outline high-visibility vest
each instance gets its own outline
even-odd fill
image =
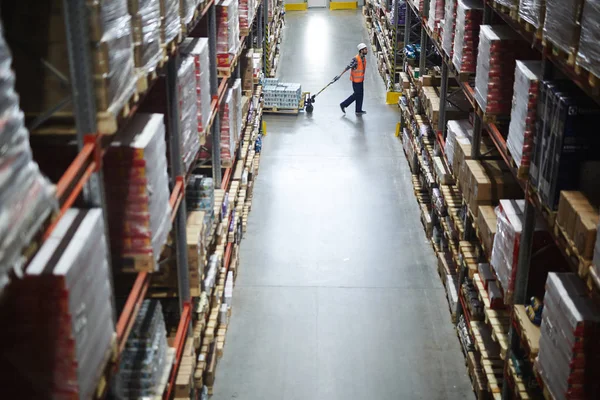
[[[365,74],[366,66],[367,62],[365,57],[363,62],[363,59],[360,55],[360,54],[355,56],[355,57],[357,61],[357,65],[356,69],[352,69],[351,71],[350,78],[351,81],[356,83],[363,82]]]

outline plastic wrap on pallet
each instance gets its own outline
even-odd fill
[[[159,392],[159,385],[166,368],[170,368],[167,362],[168,354],[167,333],[161,304],[159,300],[153,299],[143,301],[122,355],[119,370],[119,375],[121,388],[120,395],[128,399],[151,398],[164,395]]]
[[[199,4],[199,0],[180,0],[180,12],[181,22],[185,25],[189,24],[192,20],[195,12]]]
[[[222,0],[217,7],[217,58],[218,66],[226,67],[231,66],[232,56],[236,51],[239,45],[239,35],[240,37],[238,10],[238,5],[237,1],[231,0]]]
[[[580,36],[580,22],[582,9],[584,0],[546,0],[546,8],[545,19],[543,29],[543,38],[555,46],[569,55],[576,52]]]
[[[0,25],[0,103],[2,110],[0,117],[0,257],[0,293],[7,280],[7,272],[14,267],[19,265],[23,248],[26,246],[57,204],[53,196],[54,191],[49,181],[41,175],[38,165],[33,161],[29,141],[29,133],[24,125],[24,115],[19,106],[19,98],[14,88],[15,76],[11,69],[12,57],[4,38],[2,25]]]
[[[474,73],[476,69],[479,39],[480,26],[483,19],[483,4],[477,0],[458,0],[456,12],[455,31],[453,53],[453,63],[458,73]]]
[[[445,5],[444,20],[444,24],[442,32],[442,47],[446,55],[452,59],[453,59],[454,50],[453,52],[455,34],[456,14],[457,0],[446,0]]]
[[[597,150],[600,146],[600,138],[592,128],[600,117],[600,108],[573,83],[569,81],[541,81],[540,86],[537,116],[537,128],[534,138],[534,154],[531,162],[529,176],[531,184],[535,187],[543,204],[551,210],[557,210],[561,190],[580,190],[596,205],[600,200],[597,172],[600,167],[600,155]]]
[[[162,57],[162,53],[160,35],[160,24],[161,24],[159,0],[138,0],[129,2],[130,7],[129,11],[132,17],[132,23],[135,66],[142,69],[145,74],[155,70]]]
[[[429,17],[427,21],[428,26],[433,32],[437,29],[440,22],[444,17],[445,7],[444,0],[430,0],[429,9]]]
[[[298,109],[302,94],[301,85],[296,83],[285,83],[281,82],[277,79],[269,78],[271,79],[264,79],[263,83],[264,107],[271,108],[273,107],[285,109]]]
[[[194,66],[196,82],[197,105],[198,117],[198,133],[202,136],[207,135],[206,128],[209,121],[211,110],[210,77],[208,38],[186,38],[182,44],[181,49],[182,54],[188,55],[194,59]]]
[[[135,258],[135,256],[149,256],[157,261],[171,227],[171,208],[169,202],[170,193],[168,183],[164,118],[162,114],[148,114],[138,113],[125,129],[114,138],[104,157],[104,177],[107,193],[107,205],[112,255],[118,258]]]
[[[236,144],[234,137],[235,123],[234,104],[233,93],[231,89],[228,89],[223,104],[222,103],[219,116],[221,119],[220,128],[221,126],[220,139],[220,146],[221,162],[223,166],[231,166],[233,162]]]
[[[514,289],[514,277],[517,265],[520,242],[520,237],[522,230],[522,222],[525,204],[525,200],[500,200],[500,205],[496,208],[497,222],[497,229],[493,244],[491,260],[491,264],[502,287],[505,294],[505,298],[510,298]]]
[[[245,31],[249,31],[251,28],[251,22],[253,21],[255,8],[255,0],[239,0],[239,27],[241,32]]]
[[[509,115],[511,110],[516,60],[538,58],[516,31],[505,25],[481,25],[475,84],[475,99],[484,112],[495,115]]]
[[[128,14],[128,0],[88,0],[87,4],[92,14],[99,12],[102,26],[102,31],[105,32],[112,29],[120,23],[117,21]],[[142,3],[144,0],[140,0]]]
[[[502,6],[508,7],[508,8],[512,10],[516,10],[518,6],[519,2],[519,0],[494,0],[494,2]]]
[[[519,17],[537,29],[541,28],[543,25],[545,14],[545,8],[546,0],[520,0],[519,3],[519,10],[518,8]]]
[[[462,140],[466,140],[470,142],[473,135],[473,129],[469,121],[470,120],[450,120],[447,124],[447,136],[444,149],[448,162],[448,167],[453,168],[454,164],[454,159],[458,142]],[[458,171],[454,172],[458,174]]]
[[[536,126],[536,118],[539,87],[539,81],[541,78],[542,61],[516,61],[515,77],[512,106],[508,137],[507,138],[507,147],[513,159],[518,167],[528,167],[531,160],[533,142]]]
[[[587,290],[582,281],[575,273],[558,273],[550,272],[547,277],[540,331],[539,355],[537,361],[538,370],[548,390],[554,399],[582,398],[600,398],[600,383],[597,379],[598,353],[599,342],[597,338],[600,333],[600,310],[588,296]]]
[[[598,39],[600,36],[600,0],[585,0],[581,22],[581,33],[579,41],[579,47],[576,60],[577,64],[591,73],[596,77],[600,77],[600,43]]]
[[[180,7],[180,0],[160,0],[161,24],[161,39],[163,44],[170,44],[181,32]]]
[[[177,79],[178,93],[178,97],[180,108],[180,128],[181,154],[185,172],[189,170],[199,151],[200,147],[200,142],[198,132],[198,111],[196,86],[195,63],[194,57],[189,56],[181,57],[181,65],[179,66]]]
[[[27,273],[6,287],[0,308],[4,326],[0,334],[0,339],[5,345],[3,349],[5,372],[0,380],[10,379],[10,383],[3,382],[4,394],[9,398],[34,398],[39,399],[68,398],[91,399],[96,389],[100,375],[109,359],[111,347],[115,334],[107,247],[102,209],[93,208],[88,210],[69,209],[58,222],[52,233],[45,241],[28,266]],[[8,393],[18,389],[18,395]]]

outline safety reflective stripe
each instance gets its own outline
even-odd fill
[[[365,81],[364,80],[364,76],[366,67],[366,60],[365,58],[363,62],[362,56],[361,58],[359,54],[355,57],[357,61],[357,65],[356,69],[351,70],[350,79],[351,81],[356,83]]]

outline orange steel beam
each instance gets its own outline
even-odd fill
[[[172,210],[171,218],[171,222],[173,223],[179,207],[183,198],[185,189],[184,180],[183,176],[176,177],[176,182],[172,192],[170,198],[169,202]]]
[[[176,335],[174,345],[176,352],[175,362],[172,369],[166,391],[163,395],[163,400],[170,400],[175,383],[175,381],[181,361],[188,330],[190,325],[191,315],[191,305],[189,301],[184,303],[182,312]]]
[[[117,330],[118,354],[121,355],[127,341],[129,335],[134,324],[140,308],[148,289],[150,280],[147,272],[139,272],[135,282],[131,290],[122,312],[117,323]]]

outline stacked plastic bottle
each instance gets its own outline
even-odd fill
[[[171,43],[181,32],[180,4],[180,0],[160,0],[161,29],[161,42],[166,45]]]
[[[181,47],[181,53],[192,57],[194,62],[194,73],[196,80],[195,88],[196,88],[198,127],[198,134],[202,137],[207,135],[206,128],[209,121],[211,110],[210,77],[209,55],[208,38],[186,38]]]
[[[480,32],[479,53],[477,59],[477,67],[475,83],[475,99],[484,112],[495,115],[509,115],[511,110],[516,60],[531,59],[534,55],[526,42],[522,40],[519,34],[511,28],[505,25],[500,26],[482,25]]]
[[[197,155],[200,148],[200,136],[198,132],[198,99],[196,87],[196,77],[195,60],[192,56],[181,57],[181,63],[178,70],[177,82],[178,92],[178,98],[180,109],[180,120],[179,124],[180,130],[181,155],[185,172],[189,170]]]
[[[539,89],[539,81],[541,77],[541,61],[516,61],[515,78],[510,124],[507,140],[507,147],[514,161],[518,167],[528,168],[530,164],[533,150],[533,138],[535,133],[536,125],[537,105]]]
[[[114,138],[104,157],[104,175],[111,245],[111,252],[114,258],[130,258],[139,255],[151,256],[157,261],[171,227],[169,196],[164,119],[162,114],[148,114],[138,113],[128,125],[126,129]],[[157,263],[155,269],[159,269]]]
[[[134,59],[135,67],[139,69],[143,73],[147,73],[155,70],[162,56],[161,42],[160,37],[160,27],[161,21],[159,0],[138,0],[128,2],[129,12],[132,18],[133,41],[134,51]]]
[[[251,22],[253,21],[255,13],[255,9],[256,5],[255,0],[239,0],[239,27],[241,32],[248,32],[251,28]]]
[[[444,18],[445,8],[444,0],[430,0],[429,9],[429,17],[427,23],[428,27],[433,31],[437,31],[440,21]]]
[[[0,317],[4,325],[0,331],[3,359],[3,373],[0,380],[5,398],[53,399],[58,398],[90,399],[96,389],[100,375],[110,358],[111,346],[115,335],[107,247],[102,209],[81,210],[69,209],[59,221],[49,238],[45,241],[31,262],[24,277],[15,281],[8,286],[3,294]]]
[[[236,144],[234,134],[236,122],[235,121],[234,101],[232,89],[228,89],[223,103],[220,110],[219,116],[221,121],[220,126],[221,130],[220,135],[220,145],[221,165],[226,167],[232,165],[234,157]]]
[[[453,48],[454,46],[455,30],[456,18],[456,14],[457,0],[446,0],[445,4],[444,21],[442,32],[441,37],[442,35],[442,48],[447,56],[452,60],[454,52]]]
[[[161,396],[164,394],[159,392],[159,384],[166,368],[170,367],[167,362],[167,352],[168,348],[164,318],[161,303],[155,300],[144,300],[131,331],[121,358],[119,372],[122,388],[122,396],[127,399],[153,398],[155,396]]]
[[[537,366],[546,386],[555,400],[572,399],[600,399],[600,382],[597,378],[600,358],[598,336],[600,332],[600,311],[589,297],[583,282],[575,273],[549,273],[546,282],[546,290],[543,309]]]
[[[567,54],[571,54],[576,52],[580,36],[580,25],[582,0],[546,0],[546,10],[543,31],[543,38]],[[595,18],[596,14],[589,17]],[[592,21],[597,23],[597,19]]]
[[[537,29],[541,28],[543,24],[545,12],[545,0],[520,0],[518,10],[519,17]]]
[[[217,6],[217,62],[219,67],[230,67],[239,45],[239,35],[240,37],[238,10],[238,2],[235,0],[222,0]]]
[[[483,19],[483,6],[481,1],[473,0],[458,0],[457,4],[454,41],[453,50],[453,63],[458,73],[475,73],[476,69],[479,40],[480,27]]]
[[[404,25],[406,20],[406,9],[407,5],[405,0],[393,0],[391,9],[389,12],[390,21],[392,25]],[[398,20],[396,23],[396,5],[397,1],[399,2],[398,16]]]
[[[0,105],[2,109],[0,116],[0,241],[0,294],[7,281],[7,272],[22,262],[21,258],[22,250],[29,242],[57,204],[53,196],[53,189],[49,181],[41,175],[38,165],[33,161],[29,141],[29,133],[24,125],[24,115],[19,106],[19,98],[14,89],[15,76],[11,69],[12,57],[4,38],[1,23],[0,26]]]
[[[214,182],[212,178],[205,177],[198,175],[192,175],[189,180],[186,190],[186,206],[188,211],[203,211],[205,214],[204,226],[211,227],[215,219],[214,206]],[[204,232],[208,234],[210,231],[208,229]]]
[[[462,142],[471,143],[471,139],[473,135],[473,128],[468,120],[450,120],[447,124],[447,136],[444,151],[447,157],[449,168],[454,169],[454,159],[457,145]],[[453,172],[458,173],[458,170]]]
[[[581,21],[581,34],[579,40],[579,48],[576,60],[577,64],[593,74],[597,77],[600,77],[600,43],[598,39],[600,36],[600,0],[585,0]]]
[[[186,25],[190,24],[194,16],[195,10],[198,8],[199,0],[180,0],[180,15],[182,24]]]

